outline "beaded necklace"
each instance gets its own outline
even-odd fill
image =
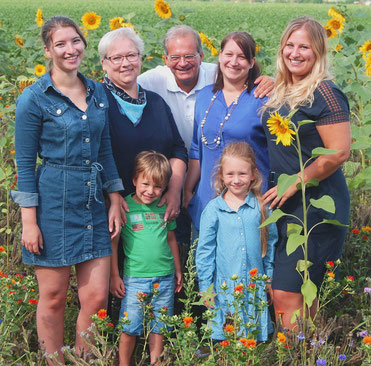
[[[238,103],[239,99],[243,92],[248,88],[245,84],[244,87],[241,93],[236,97],[232,103],[232,106],[222,122],[220,123],[220,127],[218,132],[216,136],[213,140],[212,142],[209,142],[204,134],[203,128],[206,122],[206,121],[208,114],[212,107],[216,98],[220,91],[219,89],[213,96],[212,96],[210,105],[209,106],[205,113],[205,115],[201,122],[201,140],[205,145],[208,149],[212,150],[218,148],[221,143],[221,132],[223,128],[224,125],[230,117],[233,111],[236,107]]]

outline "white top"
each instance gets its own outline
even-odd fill
[[[138,82],[143,88],[157,93],[164,99],[169,106],[172,112],[180,134],[188,151],[189,151],[192,139],[193,133],[194,110],[197,92],[206,86],[215,82],[217,65],[209,63],[202,62],[200,66],[198,82],[194,88],[188,93],[179,88],[177,84],[174,76],[170,69],[166,66],[160,66],[145,72],[138,77]]]

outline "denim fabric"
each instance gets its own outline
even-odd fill
[[[120,317],[121,319],[126,311],[130,324],[123,327],[123,332],[128,333],[126,334],[140,336],[143,332],[143,312],[142,303],[138,301],[138,295],[139,290],[148,295],[148,301],[153,305],[155,318],[150,324],[150,328],[153,333],[161,334],[161,328],[167,327],[164,323],[159,321],[160,309],[167,306],[167,315],[173,315],[174,303],[174,288],[175,290],[174,274],[170,274],[172,275],[147,278],[124,276],[123,279],[125,286],[126,294],[121,303]],[[158,288],[159,292],[158,296],[153,296],[154,284],[156,283],[160,284]]]
[[[85,112],[76,107],[71,100],[55,88],[48,72],[34,84],[25,89],[17,101],[15,132],[15,143],[18,172],[18,191],[12,191],[11,195],[14,201],[23,207],[37,206],[37,220],[43,236],[44,246],[40,256],[31,254],[23,248],[23,263],[47,266],[58,266],[69,265],[111,254],[110,240],[107,223],[107,219],[102,190],[103,184],[109,193],[123,189],[112,155],[107,115],[108,103],[102,86],[78,74],[87,89],[86,101],[88,106]],[[35,175],[36,158],[38,154],[44,163],[39,166]]]

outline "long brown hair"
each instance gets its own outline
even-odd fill
[[[246,32],[235,31],[230,33],[222,40],[221,45],[221,53],[229,40],[234,40],[242,51],[247,61],[251,64],[255,57],[256,49],[256,45],[254,40],[251,35]],[[255,85],[254,83],[256,78],[260,76],[261,68],[259,64],[255,61],[253,67],[249,71],[245,83],[247,86],[247,91],[249,94]],[[213,92],[216,92],[224,87],[223,75],[220,68],[220,64],[218,62],[217,75],[216,81],[213,88]]]
[[[216,168],[215,181],[214,183],[217,194],[220,195],[226,187],[222,178],[223,170],[223,165],[228,157],[234,157],[242,160],[250,164],[252,172],[254,172],[254,179],[251,183],[250,187],[250,191],[255,195],[258,200],[260,211],[261,223],[263,223],[267,217],[267,210],[263,200],[261,188],[262,186],[262,177],[257,168],[255,156],[253,151],[249,144],[245,142],[233,142],[225,147],[222,153],[219,163]],[[267,249],[268,231],[268,227],[266,226],[260,229],[260,235],[262,251],[262,257],[265,256]]]

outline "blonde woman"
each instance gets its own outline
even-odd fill
[[[312,120],[316,123],[303,125],[300,129],[301,150],[304,161],[310,158],[312,149],[322,147],[338,150],[336,154],[321,156],[305,168],[305,181],[315,178],[320,181],[319,186],[309,188],[306,192],[307,200],[327,194],[334,198],[337,212],[333,215],[325,211],[313,208],[309,210],[308,223],[309,227],[324,219],[336,219],[345,225],[349,221],[349,193],[341,168],[342,163],[347,160],[350,150],[350,142],[349,105],[346,97],[332,81],[328,71],[327,48],[327,38],[324,28],[316,20],[306,17],[301,17],[292,21],[283,33],[278,53],[276,83],[275,88],[263,111],[263,124],[267,137],[272,181],[271,187],[264,195],[265,202],[272,208],[280,208],[287,213],[302,217],[301,193],[297,189],[297,182],[291,186],[280,199],[277,195],[277,179],[282,173],[293,174],[300,172],[298,154],[293,146],[277,145],[267,126],[267,121],[273,112],[278,112],[281,116],[285,116],[294,109],[298,109],[291,120],[296,123],[302,120]],[[282,320],[284,328],[293,328],[295,324],[289,323],[294,310],[302,307],[303,299],[301,292],[302,278],[296,270],[297,261],[304,258],[301,247],[290,255],[286,255],[287,223],[299,223],[294,218],[286,216],[277,222],[279,237],[275,258],[275,267],[272,286],[275,311],[285,311]],[[311,279],[318,287],[322,283],[326,261],[339,259],[342,251],[346,232],[346,228],[330,225],[320,225],[314,229],[309,238],[309,259],[313,264],[309,269]],[[315,311],[315,304],[311,310]]]

